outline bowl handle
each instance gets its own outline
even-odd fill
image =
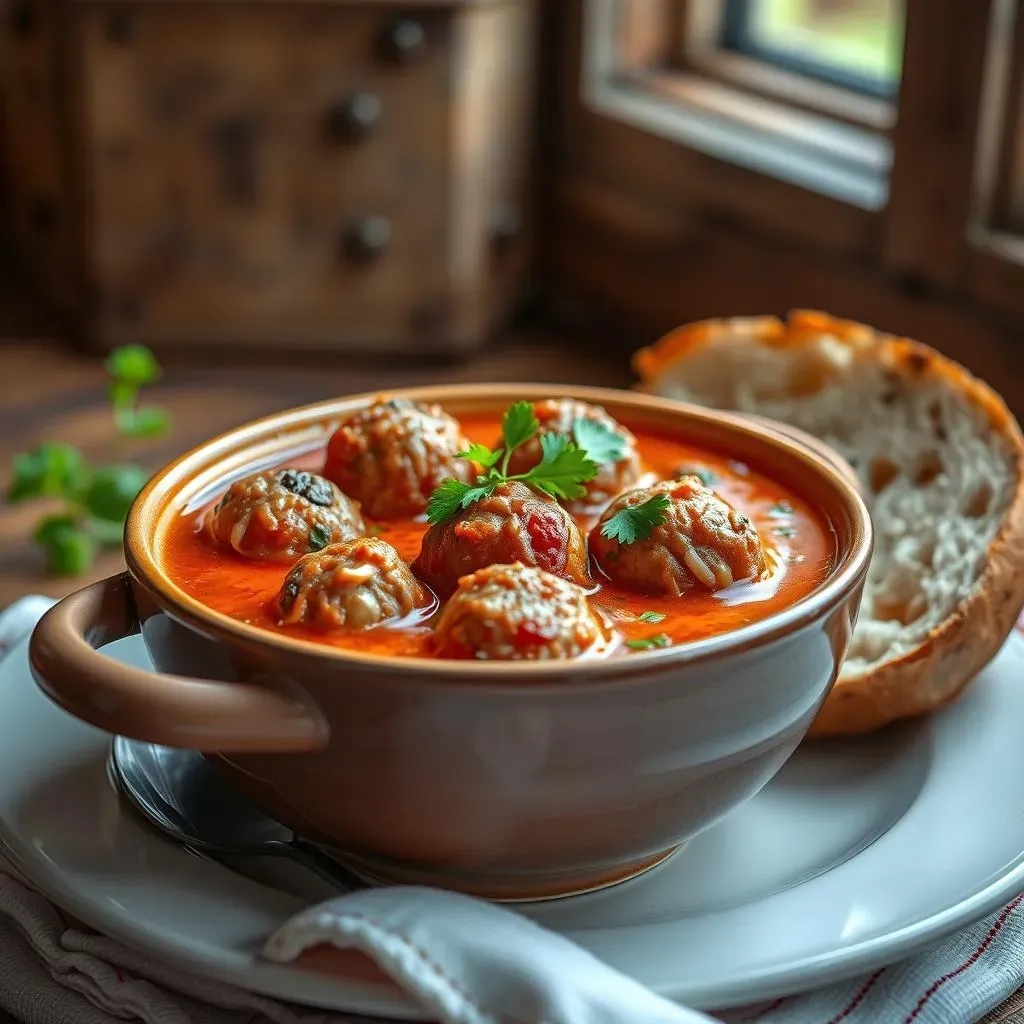
[[[32,635],[28,652],[32,673],[39,687],[62,709],[107,732],[173,747],[223,753],[242,752],[261,753],[306,752],[324,748],[329,738],[329,726],[317,707],[302,699],[258,685],[196,679],[153,673],[120,662],[97,652],[104,644],[141,632],[127,572],[90,585],[62,600],[43,616]]]

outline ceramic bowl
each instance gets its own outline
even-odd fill
[[[543,898],[584,891],[625,879],[657,863],[765,785],[797,747],[832,685],[850,641],[872,545],[870,516],[842,465],[769,424],[635,393],[576,387],[516,384],[439,387],[389,392],[444,405],[453,415],[499,410],[516,400],[566,396],[602,405],[616,418],[680,435],[766,469],[815,504],[833,525],[838,553],[834,567],[815,592],[761,622],[691,644],[627,656],[559,663],[478,663],[387,658],[328,648],[261,630],[211,611],[176,587],[160,566],[158,537],[169,518],[210,499],[233,479],[319,448],[340,418],[376,397],[359,395],[282,413],[219,436],[176,461],[151,479],[131,510],[125,533],[127,572],[90,586],[59,603],[39,622],[29,654],[37,683],[63,709],[111,733],[210,753],[236,786],[299,833],[342,850],[348,861],[371,878],[440,886],[497,899]],[[114,662],[95,649],[140,629],[159,675]]]

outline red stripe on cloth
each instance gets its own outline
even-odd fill
[[[789,1000],[790,997],[786,996],[777,999],[755,1012],[752,1016],[742,1018],[741,1024],[754,1024],[754,1022],[762,1020],[766,1015],[776,1010]]]
[[[912,1011],[905,1018],[902,1024],[912,1024],[933,996],[947,983],[971,968],[981,957],[1002,928],[1008,918],[1024,900],[1024,894],[1019,896],[1004,909],[977,948],[964,962],[955,969],[939,978],[925,991]]]
[[[827,1024],[838,1024],[852,1014],[881,977],[885,972],[886,968],[882,968],[875,972],[867,979],[851,1001],[845,1008],[829,1020]]]

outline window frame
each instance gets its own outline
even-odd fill
[[[607,275],[629,246],[617,244],[634,218],[653,234],[661,260],[669,250],[685,263],[694,247],[706,246],[709,259],[724,258],[708,234],[728,230],[740,247],[771,260],[776,251],[792,251],[814,284],[796,305],[818,304],[842,315],[871,319],[860,305],[894,311],[893,329],[913,333],[916,321],[934,330],[957,320],[950,308],[969,318],[1009,313],[1024,322],[1024,262],[1018,263],[1017,241],[990,230],[998,222],[977,213],[975,160],[984,136],[978,117],[990,47],[990,14],[995,5],[1023,0],[908,0],[899,119],[887,102],[815,84],[813,102],[796,75],[743,66],[750,62],[713,46],[721,0],[566,0],[556,19],[558,110],[550,138],[553,210],[578,227],[591,224],[612,251],[588,253],[586,261],[610,290]],[[679,112],[715,127],[714,97],[725,103],[747,103],[753,124],[777,103],[792,117],[821,118],[863,134],[844,137],[892,144],[882,200],[868,203],[795,175],[775,175],[755,158],[742,159],[698,137]],[[784,153],[785,122],[780,119],[759,131],[737,118],[736,139],[766,141]],[[643,289],[645,309],[680,308],[680,319],[692,319],[682,298],[658,294],[653,285]],[[674,275],[634,250],[632,267],[642,264],[669,280]],[[583,258],[565,252],[566,282]],[[944,322],[922,312],[924,303],[948,310]],[[765,311],[762,304],[738,309],[736,303],[716,313]],[[753,278],[748,289],[752,301],[764,294]]]

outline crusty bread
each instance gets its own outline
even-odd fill
[[[853,643],[837,684],[810,733],[819,736],[866,732],[895,720],[924,714],[953,700],[1000,648],[1024,605],[1024,444],[1018,425],[1000,398],[963,368],[924,345],[814,312],[798,311],[785,324],[774,318],[741,318],[700,322],[679,329],[633,358],[641,390],[714,407],[759,414],[797,427],[833,446],[855,469],[872,511],[876,545]]]

